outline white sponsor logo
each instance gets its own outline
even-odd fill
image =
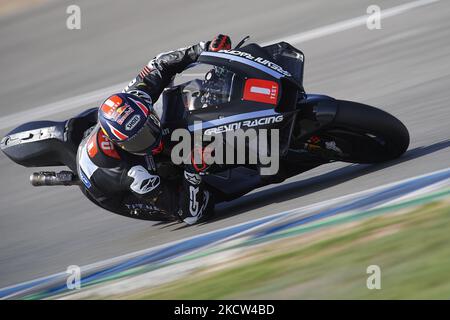
[[[273,70],[283,75],[290,77],[293,76],[289,72],[285,70],[280,66],[268,60],[261,57],[255,57],[249,53],[243,52],[236,50],[220,50],[219,52],[233,55],[245,58],[263,65],[268,67]]]
[[[189,186],[190,201],[189,208],[190,214],[194,217],[198,215],[199,211],[199,204],[197,200],[197,196],[199,189],[198,187]]]
[[[137,81],[136,77],[135,79],[131,80],[127,86],[126,86],[122,92],[125,93],[129,91],[129,88],[133,86]]]
[[[267,95],[271,95],[271,90],[268,88],[253,86],[250,88],[250,92],[253,93],[255,93]]]
[[[129,131],[130,131],[136,127],[136,126],[139,122],[141,118],[139,115],[135,115],[128,121],[125,127],[126,130]]]
[[[133,178],[133,182],[130,187],[133,191],[139,194],[145,194],[150,192],[159,186],[160,182],[159,176],[150,174],[144,167],[139,165],[140,166],[135,166],[130,169],[128,173],[129,177]]]
[[[199,174],[191,173],[184,171],[184,175],[186,180],[191,184],[196,185],[200,184],[201,180],[201,178]]]
[[[151,104],[152,102],[151,98],[148,94],[141,90],[134,89],[132,90],[127,91],[127,93],[134,95],[142,99],[148,103]],[[134,84],[134,83],[130,83],[129,86]],[[133,81],[135,82],[135,80]]]
[[[335,141],[331,141],[329,142],[325,142],[325,145],[326,149],[334,151],[340,153],[342,153],[342,150],[338,147],[337,146]]]
[[[201,208],[197,208],[199,207],[199,205],[196,199],[192,200],[193,201],[190,206],[191,208],[191,205],[197,207],[196,214],[192,214],[192,210],[191,212],[192,216],[188,217],[183,220],[185,223],[190,225],[194,224],[202,217],[203,213],[206,208],[208,204],[210,195],[208,191],[203,191],[204,199],[203,204]],[[191,195],[195,193],[195,199],[199,190],[197,189],[199,188],[193,188],[198,190],[192,191]]]
[[[142,213],[147,214],[152,214],[163,213],[165,212],[156,206],[148,203],[132,203],[130,204],[125,204],[126,207],[131,211],[130,213],[134,215],[138,215]]]
[[[152,113],[150,113],[149,116],[159,127],[160,125],[160,120]]]
[[[109,150],[114,150],[114,146],[112,142],[110,141],[102,141],[101,144],[101,148],[102,150],[106,150],[111,151]]]

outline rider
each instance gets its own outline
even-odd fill
[[[84,192],[93,201],[102,207],[120,214],[142,219],[161,219],[161,217],[175,217],[189,224],[194,224],[213,210],[214,205],[210,192],[204,188],[200,174],[204,167],[196,165],[185,165],[182,174],[182,181],[167,179],[159,173],[158,160],[168,156],[159,118],[156,114],[153,105],[175,74],[182,72],[187,66],[195,62],[203,51],[217,51],[231,48],[231,39],[225,35],[218,35],[212,41],[199,43],[190,47],[160,54],[149,62],[121,93],[114,94],[105,100],[98,110],[98,123],[80,145],[78,153],[78,172],[85,187]],[[170,170],[175,170],[172,166]]]

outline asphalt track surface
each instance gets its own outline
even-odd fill
[[[280,185],[258,190],[233,202],[217,207],[217,219],[206,224],[187,227],[177,224],[160,224],[124,218],[99,209],[83,198],[76,188],[34,188],[29,185],[28,178],[33,169],[22,168],[0,154],[0,287],[63,271],[70,265],[84,265],[193,235],[385,184],[450,166],[450,2],[443,1],[421,1],[418,6],[382,20],[382,30],[369,30],[363,25],[352,26],[350,21],[345,28],[334,25],[335,32],[319,32],[305,42],[293,43],[306,54],[305,87],[308,92],[323,93],[339,98],[358,101],[380,107],[401,119],[410,130],[411,145],[407,153],[398,160],[374,166],[338,164],[324,166],[289,180]],[[129,81],[149,59],[158,53],[207,39],[218,33],[229,33],[235,41],[248,34],[257,42],[269,42],[364,15],[369,4],[378,4],[383,10],[415,1],[361,0],[321,1],[314,0],[296,1],[189,1],[169,1],[153,2],[133,1],[87,1],[54,1],[12,16],[0,17],[0,134],[3,135],[23,117],[23,112],[76,96]],[[78,3],[82,10],[82,30],[72,31],[66,29],[66,6]],[[65,111],[63,103],[48,119],[64,119],[91,105],[81,105]]]

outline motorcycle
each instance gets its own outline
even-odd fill
[[[285,42],[264,46],[253,43],[244,45],[245,39],[235,49],[201,53],[197,62],[176,77],[158,101],[160,117],[163,131],[184,128],[194,133],[195,123],[202,122],[202,132],[224,133],[237,128],[245,128],[245,123],[253,123],[256,128],[279,129],[280,146],[279,150],[280,172],[270,176],[261,175],[258,166],[244,164],[225,167],[204,176],[204,181],[219,202],[233,200],[257,188],[281,181],[324,164],[337,161],[352,163],[377,163],[391,160],[401,156],[409,147],[409,132],[401,121],[383,110],[361,103],[337,99],[324,95],[306,93],[303,86],[304,56],[302,51]],[[1,150],[13,161],[25,167],[67,166],[71,171],[54,172],[50,171],[34,172],[29,179],[34,186],[78,186],[91,201],[77,166],[77,149],[86,134],[97,122],[97,108],[93,108],[63,122],[39,121],[26,123],[9,132],[1,141]]]

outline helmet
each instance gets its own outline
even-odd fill
[[[141,98],[131,94],[125,93],[119,93],[111,96],[104,101],[99,109],[98,119],[102,129],[111,141],[124,150],[133,154],[142,155],[151,154],[152,150],[159,146],[161,142],[162,132],[158,118],[154,113],[152,105]]]

